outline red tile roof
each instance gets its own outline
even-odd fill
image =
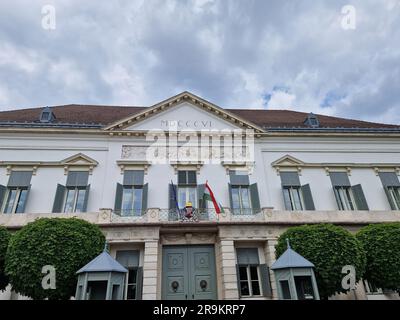
[[[87,105],[81,105],[71,104],[51,107],[56,117],[54,123],[87,124],[96,124],[104,126],[142,111],[147,107],[121,106]],[[225,109],[261,127],[268,128],[308,128],[304,123],[308,113],[286,110],[270,110],[238,109]],[[400,128],[400,126],[396,125],[383,124],[321,115],[317,115],[321,128],[380,128],[385,129],[396,128]],[[0,112],[0,124],[6,122],[15,122],[19,123],[30,122],[39,122],[39,117],[43,108],[31,108]]]

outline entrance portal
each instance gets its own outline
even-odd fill
[[[173,299],[178,300],[216,299],[217,299],[215,255],[213,246],[164,246],[163,251],[162,293],[162,299],[169,300]]]

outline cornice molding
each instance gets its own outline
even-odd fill
[[[67,174],[70,168],[86,168],[89,170],[89,174],[92,174],[93,169],[98,165],[98,162],[82,153],[79,153],[72,156],[62,160],[58,161],[0,161],[0,167],[6,167],[8,176],[14,168],[22,169],[31,168],[33,172],[33,175],[36,175],[36,172],[39,167],[64,167],[64,174]]]
[[[271,166],[275,168],[279,176],[281,171],[290,171],[297,170],[300,175],[303,168],[323,168],[326,172],[328,176],[331,171],[338,171],[338,170],[347,172],[348,175],[351,175],[351,170],[354,168],[362,168],[373,169],[377,175],[383,171],[393,171],[400,175],[400,163],[352,163],[348,162],[340,163],[310,163],[304,162],[290,155],[286,155],[282,157],[271,163]]]

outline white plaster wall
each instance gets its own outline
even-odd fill
[[[144,144],[146,140],[135,137],[121,137],[78,135],[28,135],[9,134],[0,136],[0,161],[59,161],[80,152],[100,162],[88,179],[91,186],[87,211],[97,211],[101,208],[113,208],[117,182],[122,182],[123,177],[116,160],[121,160],[121,150],[123,145],[131,145]],[[271,206],[278,210],[284,208],[281,189],[280,177],[270,163],[287,154],[306,162],[395,163],[400,164],[400,143],[394,139],[310,138],[270,138],[256,141],[255,148],[255,166],[250,178],[251,183],[257,182],[262,207]],[[54,199],[57,183],[65,184],[66,176],[62,167],[39,167],[36,175],[32,177],[32,188],[25,212],[42,213],[51,211]],[[144,181],[149,183],[148,207],[168,208],[168,185],[172,179],[175,183],[177,179],[173,167],[168,165],[150,165]],[[310,183],[315,205],[317,210],[337,210],[330,179],[323,168],[303,168],[300,178],[302,184]],[[352,185],[361,184],[371,210],[389,210],[390,208],[379,178],[372,169],[352,169],[350,179]],[[229,206],[228,182],[229,178],[224,167],[218,164],[206,164],[201,167],[198,177],[198,184],[208,181],[218,201],[224,206]],[[0,184],[7,185],[9,177],[4,166],[0,166]]]

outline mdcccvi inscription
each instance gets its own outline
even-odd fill
[[[167,128],[165,129],[176,128],[187,128],[206,129],[211,129],[212,127],[212,121],[210,120],[161,120],[161,128]]]

